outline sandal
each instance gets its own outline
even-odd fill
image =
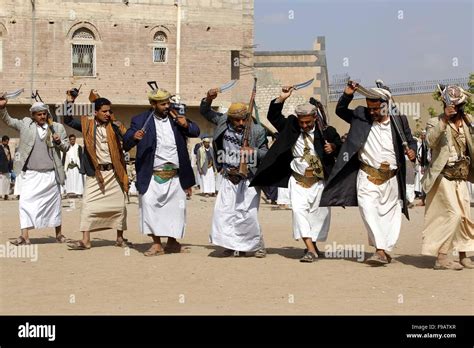
[[[82,241],[75,241],[68,245],[70,251],[71,250],[87,250],[91,249],[91,246],[89,246],[85,245]]]
[[[148,257],[155,256],[164,255],[165,253],[165,251],[163,250],[158,250],[155,248],[150,248],[150,249],[144,252],[144,256]]]
[[[314,242],[313,241],[314,248],[315,246],[316,254],[318,257],[319,258],[325,258],[325,252],[320,251]],[[304,255],[308,252],[308,249],[305,248],[303,252],[303,256]]]
[[[300,260],[300,262],[311,263],[317,260],[318,258],[317,254],[315,254],[311,252],[307,251],[304,255]]]
[[[380,256],[379,254],[375,253],[372,256],[365,261],[368,264],[372,266],[383,266],[389,263],[388,259]]]
[[[124,248],[127,247],[132,248],[133,246],[134,245],[125,238],[121,238],[123,239],[120,241],[117,240],[115,244],[116,247],[120,247]]]
[[[266,250],[262,248],[262,249],[257,250],[254,255],[257,258],[265,258],[267,254]]]
[[[56,239],[57,243],[63,243],[67,242],[67,238],[64,235],[60,234],[56,236]]]
[[[466,258],[461,259],[459,263],[465,268],[470,269],[474,269],[474,264],[469,257],[464,257]]]
[[[458,271],[463,269],[463,266],[460,264],[456,262],[451,260],[447,260],[446,262],[440,263],[437,259],[433,268],[435,270],[456,270]]]
[[[223,257],[245,257],[247,253],[238,251],[237,250],[225,249],[223,253],[222,254]]]
[[[31,243],[29,239],[27,241],[23,236],[19,236],[18,238],[11,242],[10,242],[11,244],[16,246],[25,245],[31,245]]]
[[[179,244],[169,247],[166,245],[164,249],[164,252],[167,253],[190,253],[190,247],[184,247],[180,244]]]

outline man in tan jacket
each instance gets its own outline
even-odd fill
[[[467,100],[467,93],[461,88],[457,86],[449,86],[439,90],[448,98],[443,98],[451,101],[450,105],[444,104],[444,113],[437,118],[433,118],[427,122],[427,142],[432,151],[432,159],[428,169],[422,180],[423,190],[427,193],[425,213],[425,227],[423,232],[422,255],[438,256],[433,269],[442,269],[461,270],[465,268],[474,269],[474,265],[467,256],[466,252],[474,251],[474,222],[470,215],[470,200],[467,182],[474,182],[474,147],[473,142],[474,128],[474,120],[472,116],[464,112],[464,106]],[[447,254],[452,249],[459,253],[459,263],[448,259]]]

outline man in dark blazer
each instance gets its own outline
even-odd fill
[[[387,90],[380,88],[374,88],[371,92],[376,95],[367,99],[367,107],[360,106],[353,110],[347,108],[358,86],[354,83],[350,83],[346,88],[336,107],[336,114],[351,125],[348,136],[342,147],[323,193],[320,206],[359,206],[360,211],[369,235],[369,243],[376,248],[375,254],[366,261],[372,265],[384,265],[390,263],[392,257],[387,253],[392,250],[398,238],[401,226],[401,215],[402,211],[408,219],[406,193],[406,178],[405,153],[411,161],[415,161],[416,151],[416,142],[412,136],[406,116],[400,115],[390,116],[389,112],[391,96]],[[406,140],[408,147],[404,150],[403,141],[394,122],[397,122],[398,128]]]
[[[162,89],[156,89],[148,94],[149,101],[153,109],[144,112],[132,118],[131,126],[124,135],[124,150],[128,151],[137,145],[136,162],[135,162],[137,177],[136,187],[139,193],[139,202],[140,216],[139,223],[141,233],[149,235],[153,238],[153,246],[143,255],[148,256],[161,255],[165,253],[178,253],[186,251],[176,239],[184,237],[185,227],[185,209],[186,195],[190,196],[192,188],[196,183],[187,148],[187,137],[199,137],[199,126],[171,108],[170,93]],[[162,246],[160,237],[168,237],[166,248]]]
[[[318,256],[316,242],[326,240],[329,228],[330,218],[330,211],[328,207],[320,208],[319,203],[324,187],[324,182],[328,178],[342,143],[335,128],[328,126],[324,126],[315,106],[309,103],[298,105],[295,110],[297,115],[291,115],[285,118],[282,113],[285,100],[292,94],[293,88],[284,88],[280,96],[271,101],[267,117],[279,133],[278,138],[269,150],[251,183],[252,186],[276,186],[289,188],[291,204],[293,212],[293,233],[295,239],[303,239],[306,250],[301,262],[314,262]]]

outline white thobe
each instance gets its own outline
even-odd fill
[[[309,188],[305,188],[298,184],[294,177],[291,175],[288,186],[290,199],[293,215],[293,235],[296,240],[303,238],[311,238],[313,242],[320,241],[325,241],[329,232],[330,220],[330,207],[319,207],[319,205],[324,187],[324,181],[322,180],[314,184]],[[301,132],[296,142],[292,148],[292,154],[294,158],[290,163],[291,169],[301,175],[304,175],[309,165],[302,157],[304,153],[305,144],[303,132]],[[308,134],[307,140],[310,151],[310,155],[317,156],[314,147],[314,127]],[[278,200],[280,200],[280,188],[278,194]]]
[[[376,248],[391,251],[395,245],[399,236],[401,225],[401,211],[402,203],[399,197],[398,183],[396,175],[382,185],[376,185],[368,180],[368,175],[360,168],[357,179],[357,187],[358,203],[362,218],[368,231],[369,240],[369,244]],[[379,168],[382,162],[388,162],[390,165],[390,169],[396,169],[397,165],[395,151],[393,145],[390,121],[383,123],[373,122],[370,132],[366,141],[359,153],[359,159],[363,162],[375,168]]]
[[[184,238],[186,220],[186,195],[180,184],[179,176],[174,177],[163,183],[156,181],[154,176],[152,176],[147,191],[143,194],[139,194],[139,221],[140,233],[148,235],[152,234],[161,237]],[[156,147],[154,161],[154,169],[157,170],[167,164],[179,169],[179,162],[176,143],[169,118],[165,118],[161,119],[154,117],[156,132]]]
[[[66,154],[65,159],[66,178],[65,183],[65,193],[72,193],[78,195],[82,195],[84,190],[84,176],[81,174],[79,172],[80,159],[78,153],[79,146],[77,143],[71,146]],[[70,163],[74,163],[78,165],[71,169],[68,168]]]

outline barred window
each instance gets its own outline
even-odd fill
[[[153,40],[154,44],[152,50],[153,48],[153,62],[156,63],[166,63],[167,61],[167,38],[166,34],[162,31],[159,31],[154,34]]]
[[[94,34],[89,29],[85,28],[80,28],[74,32],[73,36],[72,51],[72,64],[73,76],[95,76],[95,47],[94,43],[95,39]]]
[[[167,51],[166,47],[153,47],[153,62],[155,63],[162,62],[166,62]]]

